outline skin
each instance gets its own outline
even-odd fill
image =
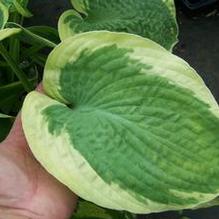
[[[42,167],[33,156],[26,141],[22,128],[20,115],[19,114],[8,136],[0,145],[0,215],[0,219],[66,219],[70,218],[76,206],[77,198],[71,191],[47,172]],[[42,92],[42,87],[38,86],[38,91]]]

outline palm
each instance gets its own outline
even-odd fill
[[[35,159],[32,155],[24,136],[22,129],[20,116],[19,115],[8,137],[4,142],[0,144],[0,208],[9,209],[19,215],[25,215],[29,218],[44,219],[65,219],[69,218],[76,204],[76,197],[63,185],[45,171]]]

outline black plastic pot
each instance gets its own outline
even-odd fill
[[[218,2],[218,0],[180,0],[183,5],[190,10],[196,10],[210,5],[216,2]]]

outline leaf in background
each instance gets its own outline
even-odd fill
[[[9,9],[13,3],[13,0],[1,0],[2,3]]]
[[[45,38],[41,36],[36,34],[28,29],[23,27],[20,25],[12,22],[8,22],[7,25],[9,27],[13,27],[20,28],[22,30],[20,34],[19,35],[20,40],[24,41],[26,43],[32,44],[32,45],[36,44],[40,44],[49,47],[54,48],[57,44],[54,43],[48,39]]]
[[[14,0],[1,0],[4,5],[7,6],[8,10],[12,13],[14,12],[18,12],[14,4]],[[28,11],[28,9],[26,9],[26,8],[28,4],[29,0],[17,0],[17,2],[15,4],[19,5],[18,8],[20,7],[24,9],[22,10],[26,10],[29,12],[25,12],[28,13],[30,15],[29,13],[32,13]]]
[[[5,113],[11,113],[13,110],[13,113],[17,113],[19,110],[22,104],[20,97],[21,95],[24,91],[23,84],[22,86],[21,82],[15,82],[7,85],[1,86],[0,87],[0,110]]]
[[[21,96],[13,94],[15,95],[10,95],[10,96],[1,101],[0,102],[0,108],[2,112],[6,113],[10,114],[8,113],[16,114],[20,109],[22,105],[22,103],[20,99],[20,97]]]
[[[3,29],[8,19],[9,14],[8,13],[8,9],[1,1],[0,3],[0,29]],[[1,38],[1,34],[0,32],[0,36]]]
[[[58,33],[57,29],[54,28],[49,26],[30,26],[32,27],[27,27],[26,29],[37,35],[49,40],[54,43],[57,44],[61,43],[60,42],[59,34]]]
[[[13,123],[14,122],[10,119],[1,119],[0,117],[0,142],[2,142],[7,136]]]
[[[32,17],[33,15],[26,7],[22,7],[24,6],[17,0],[13,0],[13,4],[17,11],[19,13],[24,17]]]
[[[70,0],[76,10],[69,10],[63,13],[59,20],[58,27],[60,38],[63,40],[78,33],[96,30],[104,30],[130,33],[139,35],[150,39],[158,43],[170,51],[177,41],[178,29],[175,16],[175,6],[173,0],[134,0],[93,0]],[[78,13],[84,13],[84,17]]]
[[[11,116],[4,114],[0,113],[0,119],[5,118],[11,118]]]
[[[210,91],[196,72],[184,61],[151,40],[131,34],[105,31],[92,31],[67,39],[57,46],[48,57],[44,72],[43,87],[48,96],[34,91],[27,95],[22,110],[22,121],[25,134],[33,154],[48,171],[79,196],[98,205],[113,209],[124,210],[135,213],[145,213],[192,208],[217,197],[219,190],[219,137],[218,133],[219,121],[219,106]],[[48,147],[43,147],[46,140]]]
[[[21,32],[21,29],[19,28],[6,28],[2,30],[0,30],[0,41],[5,39],[6,38],[11,37],[9,36],[15,35]]]
[[[78,208],[73,218],[76,219],[126,219],[125,216],[125,212],[115,211],[108,209],[102,208],[92,203],[82,200],[83,201],[79,201]]]

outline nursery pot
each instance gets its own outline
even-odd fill
[[[196,10],[210,5],[216,2],[218,2],[218,0],[180,0],[183,5],[187,8],[191,10]]]

